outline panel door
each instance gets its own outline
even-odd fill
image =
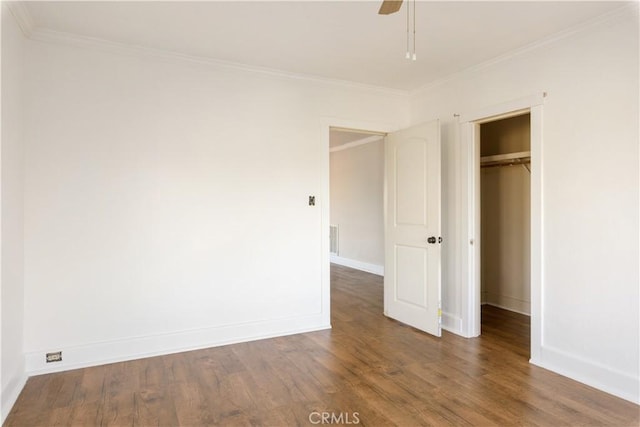
[[[387,316],[436,336],[441,336],[441,316],[440,304],[441,298],[441,209],[440,190],[441,174],[440,141],[440,126],[437,120],[387,135],[385,142],[385,253],[384,309]]]

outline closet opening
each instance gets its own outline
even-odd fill
[[[496,330],[505,334],[513,334],[513,340],[521,342],[530,350],[531,280],[531,125],[530,113],[510,117],[480,124],[480,299],[481,331]]]

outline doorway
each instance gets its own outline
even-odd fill
[[[330,162],[330,259],[332,263],[383,276],[384,269],[384,134],[358,130],[331,128],[329,142]]]
[[[379,136],[353,140],[353,135],[348,137],[349,141],[344,144],[333,143],[346,129],[329,128],[329,154],[344,150],[338,146],[343,144],[346,149],[374,142],[379,142],[377,171],[379,175],[377,189],[379,204],[368,211],[367,215],[374,213],[378,216],[377,227],[379,260],[385,267],[384,294],[384,315],[440,337],[441,296],[440,261],[441,257],[440,194],[440,122],[436,120],[391,133],[385,142]],[[330,158],[330,198],[331,210],[328,248],[333,262],[336,254],[342,251],[344,239],[335,240],[342,232],[334,214],[334,196],[340,186],[334,185],[334,161]],[[362,218],[356,217],[355,223],[363,223]],[[364,162],[368,169],[373,162]],[[347,199],[355,198],[360,196],[356,193]],[[353,134],[359,132],[347,129],[348,133]],[[350,166],[349,173],[358,168]]]
[[[379,136],[349,142],[343,145],[350,149],[356,144],[360,147],[371,142],[380,143],[375,150],[377,161],[365,161],[359,168],[350,163],[345,169],[332,155],[330,161],[330,201],[331,205],[330,248],[333,258],[343,247],[344,238],[335,243],[336,236],[343,235],[342,226],[334,213],[343,210],[341,205],[350,205],[356,199],[356,207],[373,199],[378,200],[371,208],[362,210],[351,223],[361,225],[366,216],[375,215],[375,229],[378,260],[384,267],[384,315],[439,337],[441,333],[441,286],[440,267],[442,238],[441,233],[441,221],[440,180],[441,158],[440,121],[434,120],[391,133],[385,141]],[[340,199],[336,197],[345,183],[344,177],[348,178],[360,169],[366,172],[365,177],[355,180],[366,183],[360,190]],[[329,141],[331,155],[344,151],[335,141],[341,134],[337,132]],[[362,197],[373,181],[373,197]],[[372,172],[377,172],[377,180],[371,180]],[[369,237],[375,233],[366,233],[360,238]]]
[[[370,136],[377,135],[384,135],[393,130],[395,126],[386,122],[367,121],[327,117],[320,120],[321,138],[322,143],[321,154],[322,186],[320,196],[321,224],[320,230],[321,254],[321,315],[326,325],[331,325],[331,267],[332,253],[330,232],[331,228],[331,194],[330,187],[331,175],[330,171],[331,143],[331,133],[337,131],[354,132]]]
[[[458,256],[460,261],[461,293],[461,335],[468,337],[480,336],[481,329],[481,250],[480,161],[480,126],[485,123],[529,113],[530,117],[530,299],[530,363],[541,364],[543,323],[542,296],[544,290],[543,257],[543,201],[542,194],[543,172],[542,162],[543,142],[543,111],[546,93],[540,92],[527,97],[487,107],[460,115],[461,149],[459,166],[461,187],[460,214],[459,220],[461,236]]]
[[[517,321],[522,325],[526,325],[526,333],[522,330],[522,336],[529,337],[529,318],[531,313],[530,232],[531,170],[530,166],[531,152],[531,134],[530,113],[482,123],[480,129],[480,246],[481,329],[508,328],[508,322],[495,322],[496,317]]]

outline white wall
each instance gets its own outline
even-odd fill
[[[518,166],[482,169],[481,178],[482,209],[481,230],[481,252],[482,301],[491,305],[529,315],[531,302],[530,293],[530,249],[531,245],[529,232],[530,218],[530,174],[522,165]]]
[[[339,254],[333,261],[380,274],[384,267],[384,229],[383,214],[384,158],[384,141],[382,137],[375,141],[330,153],[330,174],[331,224],[339,226]]]
[[[542,170],[543,225],[542,354],[535,363],[640,403],[639,388],[639,253],[638,92],[638,15],[635,6],[582,29],[493,63],[467,71],[426,89],[412,98],[413,123],[440,116],[443,126],[443,178],[445,240],[457,243],[443,247],[446,259],[443,274],[443,309],[447,320],[461,317],[461,273],[456,261],[461,245],[468,245],[468,238],[458,231],[467,214],[461,211],[461,189],[459,159],[461,151],[458,125],[453,114],[474,111],[544,91],[548,92],[544,107]]]
[[[413,124],[439,117],[443,125],[443,288],[443,304],[448,318],[460,317],[460,271],[456,256],[466,237],[460,235],[459,129],[453,115],[545,91],[543,164],[544,186],[544,335],[542,365],[638,402],[638,140],[638,16],[627,14],[517,55],[461,74],[414,95],[410,111],[404,95],[304,80],[295,80],[148,55],[143,58],[115,47],[78,47],[26,42],[24,141],[25,145],[24,222],[25,277],[24,347],[27,352],[27,371],[34,373],[328,326],[328,301],[324,300],[321,236],[329,224],[322,223],[323,199],[314,209],[306,205],[308,194],[322,195],[328,186],[328,132],[321,123],[384,123],[388,131]],[[23,97],[6,95],[3,81],[2,176],[2,404],[7,382],[21,375],[19,346],[5,344],[21,339],[20,326],[7,331],[4,325],[21,325],[20,303],[7,309],[6,291],[20,298],[19,279],[10,287],[5,280],[7,245],[21,245],[20,237],[4,231],[6,206],[19,210],[20,184],[14,161],[7,167],[13,179],[5,178],[7,153],[20,153],[19,136],[6,148],[7,123],[21,122],[5,119],[5,105],[18,105]],[[3,16],[3,80],[6,70],[5,37],[20,40],[14,24],[5,25]],[[43,365],[44,351],[64,350],[62,364]]]
[[[339,120],[383,122],[397,128],[407,124],[409,103],[406,95],[309,80],[279,77],[209,64],[135,54],[101,46],[76,47],[72,38],[68,44],[28,42],[26,102],[25,261],[25,343],[28,371],[34,373],[85,365],[329,327],[328,291],[323,291],[322,236],[328,225],[321,220],[323,186],[328,184],[328,129],[321,124]],[[63,350],[63,363],[44,365],[44,352]],[[317,205],[310,208],[307,196],[316,195]]]
[[[0,331],[1,362],[0,375],[0,424],[4,421],[23,386],[26,380],[23,350],[23,310],[24,304],[23,259],[23,135],[22,131],[23,67],[23,36],[8,6],[3,2],[1,7],[2,15],[1,50],[2,54],[1,103],[1,179],[1,209],[0,214],[1,234]]]

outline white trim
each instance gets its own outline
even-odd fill
[[[513,100],[503,103],[482,108],[472,112],[468,112],[460,115],[459,121],[462,123],[469,122],[474,122],[479,124],[506,118],[513,117],[527,113],[532,106],[540,105],[544,105],[544,100],[547,95],[544,91],[529,96]]]
[[[460,260],[462,284],[461,288],[462,324],[461,336],[470,337],[478,336],[480,332],[480,303],[481,299],[480,280],[480,167],[479,124],[498,118],[509,117],[529,111],[531,127],[531,266],[531,315],[531,357],[537,359],[543,343],[542,338],[543,313],[542,308],[543,276],[542,271],[543,250],[542,233],[543,220],[542,197],[542,112],[545,94],[539,93],[531,96],[497,105],[487,107],[475,112],[461,115],[461,133],[460,180],[463,186],[462,190],[461,223],[463,230],[460,240],[461,247]]]
[[[479,277],[480,266],[476,262],[480,255],[480,233],[475,231],[475,226],[479,221],[479,209],[474,194],[479,191],[479,148],[478,139],[480,125],[472,122],[466,122],[461,124],[460,136],[461,140],[461,146],[458,172],[459,170],[460,194],[460,220],[459,251],[460,269],[459,276],[461,280],[460,294],[461,308],[461,327],[460,334],[465,337],[476,337],[480,335],[480,283],[474,278]]]
[[[541,348],[544,344],[543,337],[544,308],[543,304],[544,286],[544,247],[543,243],[544,229],[544,212],[543,205],[544,197],[543,192],[544,184],[542,160],[543,156],[543,105],[536,105],[531,107],[530,116],[530,127],[531,131],[530,144],[531,153],[530,184],[531,193],[530,200],[530,242],[531,248],[530,257],[530,280],[531,344],[530,348],[531,358],[538,357]]]
[[[295,73],[274,69],[218,60],[212,58],[183,54],[161,49],[157,49],[115,42],[104,39],[56,31],[43,28],[36,28],[34,21],[24,1],[4,1],[8,6],[26,37],[38,41],[71,45],[81,47],[89,47],[127,55],[135,54],[143,56],[150,56],[181,61],[201,63],[250,72],[254,72],[295,79],[299,79],[379,92],[388,94],[412,97],[433,88],[492,66],[541,48],[591,28],[624,16],[630,12],[636,12],[638,7],[636,2],[631,2],[612,11],[557,33],[536,41],[528,45],[456,72],[451,73],[444,77],[428,83],[416,89],[410,90],[404,90],[365,84],[356,82]]]
[[[2,425],[6,419],[18,398],[26,383],[28,377],[24,372],[17,378],[15,378],[7,384],[5,388],[1,392],[2,401],[1,404],[1,410],[0,425]]]
[[[321,295],[321,309],[325,323],[330,324],[330,244],[329,240],[330,210],[330,131],[337,128],[348,129],[359,129],[386,134],[400,128],[399,124],[346,119],[326,116],[320,119],[320,134],[318,158],[320,159],[321,181],[321,189],[320,206],[321,212],[320,237],[321,243],[320,247]]]
[[[112,341],[98,342],[80,346],[32,351],[26,354],[26,370],[29,375],[43,374],[137,359],[219,346],[328,329],[330,325],[324,322],[323,313],[312,315],[287,318],[184,331],[174,333],[144,336]],[[45,363],[45,353],[50,351],[62,351],[62,362]]]
[[[442,311],[441,320],[442,318],[441,328],[450,332],[460,335],[462,330],[462,318],[454,315],[450,313]]]
[[[31,37],[34,30],[34,22],[32,17],[24,1],[7,1],[2,3],[7,5],[10,12],[11,12],[24,35],[28,38]]]
[[[552,347],[544,346],[541,350],[539,358],[531,358],[530,363],[557,373],[634,403],[640,405],[640,377],[636,377],[593,361],[588,360]]]
[[[461,79],[485,69],[542,48],[577,34],[590,30],[595,27],[625,16],[629,13],[635,13],[638,8],[637,2],[631,2],[602,15],[601,15],[574,26],[538,40],[522,47],[474,65],[460,71],[451,73],[439,79],[435,80],[409,92],[411,96],[418,95],[429,90],[456,80]]]
[[[323,122],[320,125],[320,134],[318,148],[318,159],[320,159],[320,174],[321,174],[320,187],[320,255],[321,303],[321,311],[323,314],[323,321],[327,323],[331,322],[330,297],[330,251],[331,249],[329,232],[331,224],[330,217],[330,154],[329,150],[330,144],[330,131],[331,127],[330,122]]]
[[[379,141],[384,139],[384,135],[374,135],[363,138],[347,143],[334,147],[330,148],[330,152],[336,152],[357,147],[363,145],[370,143]]]
[[[474,322],[472,329],[475,337],[481,334],[481,309],[480,305],[481,297],[481,249],[482,245],[481,232],[481,200],[477,195],[481,195],[481,180],[480,155],[481,151],[480,140],[480,136],[481,128],[479,123],[474,123],[473,142],[473,156],[470,156],[472,174],[470,174],[470,188],[476,195],[470,205],[473,214],[469,215],[471,236],[475,236],[474,244],[470,255],[472,260],[472,268],[469,278],[475,285],[473,291],[473,296],[470,300],[473,310],[473,317],[470,317],[470,321]]]
[[[264,67],[255,66],[201,56],[191,55],[162,49],[158,49],[137,45],[132,45],[99,38],[80,35],[46,29],[39,28],[32,32],[30,39],[39,42],[59,44],[83,48],[88,48],[120,55],[155,58],[180,63],[198,64],[223,70],[232,70],[265,75],[282,78],[306,81],[380,93],[395,96],[409,97],[409,91],[394,89],[349,81],[291,72]]]
[[[370,273],[381,276],[384,276],[384,266],[369,263],[351,259],[346,258],[331,254],[330,258],[330,262],[336,264],[347,267]]]
[[[504,310],[509,311],[520,314],[525,316],[530,317],[530,313],[529,313],[512,308],[512,307],[499,304],[491,302],[484,302],[480,304],[482,305],[486,305],[499,308]],[[516,301],[520,301],[522,300],[518,300]]]
[[[16,370],[4,376],[0,372],[0,377],[2,377],[2,383],[6,382],[0,391],[0,425],[4,424],[5,421],[24,387],[28,378],[24,368],[24,364],[20,363]],[[24,3],[11,1],[7,2],[3,1],[1,5],[1,14],[10,13],[24,35],[28,37],[32,31],[33,25],[33,21]],[[2,253],[1,241],[0,243],[0,256]],[[0,159],[2,154],[0,151]],[[0,104],[0,111],[2,106]],[[9,380],[5,381],[7,377]]]

